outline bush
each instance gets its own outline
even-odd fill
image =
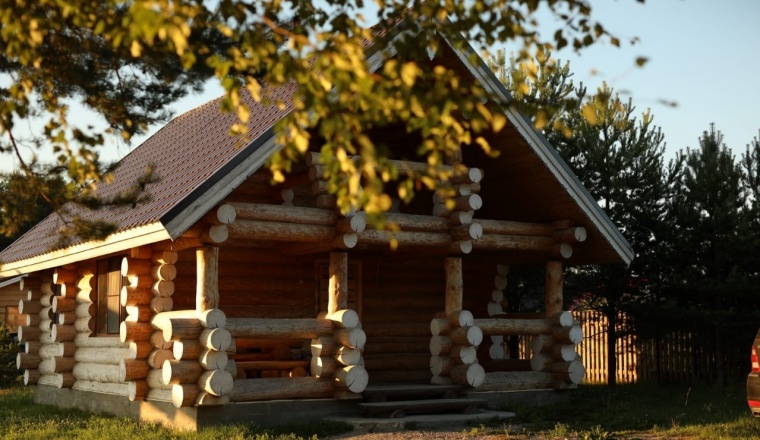
[[[19,371],[16,367],[16,358],[19,351],[19,344],[9,332],[6,323],[0,323],[0,387],[7,387],[17,380],[19,376]]]

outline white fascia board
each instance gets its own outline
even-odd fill
[[[506,106],[505,114],[509,120],[517,129],[545,165],[561,184],[603,235],[606,241],[610,244],[626,265],[630,264],[634,257],[634,253],[627,239],[622,235],[617,227],[601,209],[598,204],[545,138],[534,129],[530,121],[522,114],[512,106],[508,105],[513,99],[504,85],[500,83],[493,73],[481,61],[478,66],[472,64],[469,59],[470,54],[466,53],[444,36],[443,37],[461,61],[483,86],[490,95]],[[471,54],[481,59],[471,48],[468,43],[462,42]]]
[[[0,265],[0,277],[15,276],[57,267],[68,264],[90,259],[165,240],[171,238],[161,223],[154,223],[114,233],[104,240],[96,242],[92,241],[53,251],[37,256]]]

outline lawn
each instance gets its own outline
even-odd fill
[[[621,438],[630,439],[755,439],[760,438],[760,419],[752,418],[746,406],[744,387],[738,384],[730,387],[627,385],[611,389],[601,386],[585,386],[573,391],[569,404],[539,408],[509,408],[519,415],[509,423],[459,428],[454,432],[421,435],[428,438],[444,437],[449,438],[562,439],[600,440]],[[0,390],[0,439],[137,439],[281,439],[326,438],[351,431],[347,425],[336,423],[322,423],[306,425],[290,425],[278,430],[264,429],[253,424],[214,427],[195,433],[184,433],[126,419],[91,414],[73,410],[62,410],[33,403],[31,388],[12,387]],[[384,435],[396,438],[421,438],[419,434],[409,432]]]

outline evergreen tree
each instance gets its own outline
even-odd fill
[[[631,329],[624,329],[619,319],[621,311],[634,318],[645,304],[656,302],[662,295],[663,268],[658,259],[659,253],[667,247],[668,229],[665,221],[667,200],[679,168],[674,162],[668,170],[664,166],[664,135],[654,123],[652,114],[648,111],[637,117],[631,99],[624,103],[606,84],[588,99],[583,84],[574,86],[569,65],[555,62],[547,52],[534,61],[535,70],[511,64],[508,77],[520,80],[507,82],[516,98],[531,105],[525,109],[593,196],[631,243],[635,253],[634,263],[627,267],[622,265],[588,266],[570,269],[566,275],[568,297],[576,296],[576,304],[603,312],[609,323],[607,330],[609,384],[615,384],[616,358],[615,341]],[[519,87],[526,82],[531,88]],[[577,102],[569,99],[573,95]]]
[[[670,208],[671,215],[678,220],[675,225],[676,273],[677,279],[673,286],[673,293],[683,309],[691,312],[689,319],[694,328],[704,323],[712,334],[717,368],[715,380],[719,383],[726,383],[724,366],[729,358],[726,354],[738,335],[728,337],[729,329],[735,330],[747,312],[754,314],[758,303],[748,285],[744,266],[749,234],[746,219],[746,194],[743,184],[746,178],[730,149],[724,144],[722,135],[712,124],[699,140],[699,148],[678,153],[684,162],[684,170]],[[741,341],[746,351],[749,341]],[[752,322],[752,328],[756,328],[757,322]]]

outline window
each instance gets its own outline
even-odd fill
[[[97,301],[96,334],[118,334],[120,324],[126,314],[125,310],[120,303],[120,293],[121,289],[124,284],[124,278],[121,273],[121,257],[97,261]]]

